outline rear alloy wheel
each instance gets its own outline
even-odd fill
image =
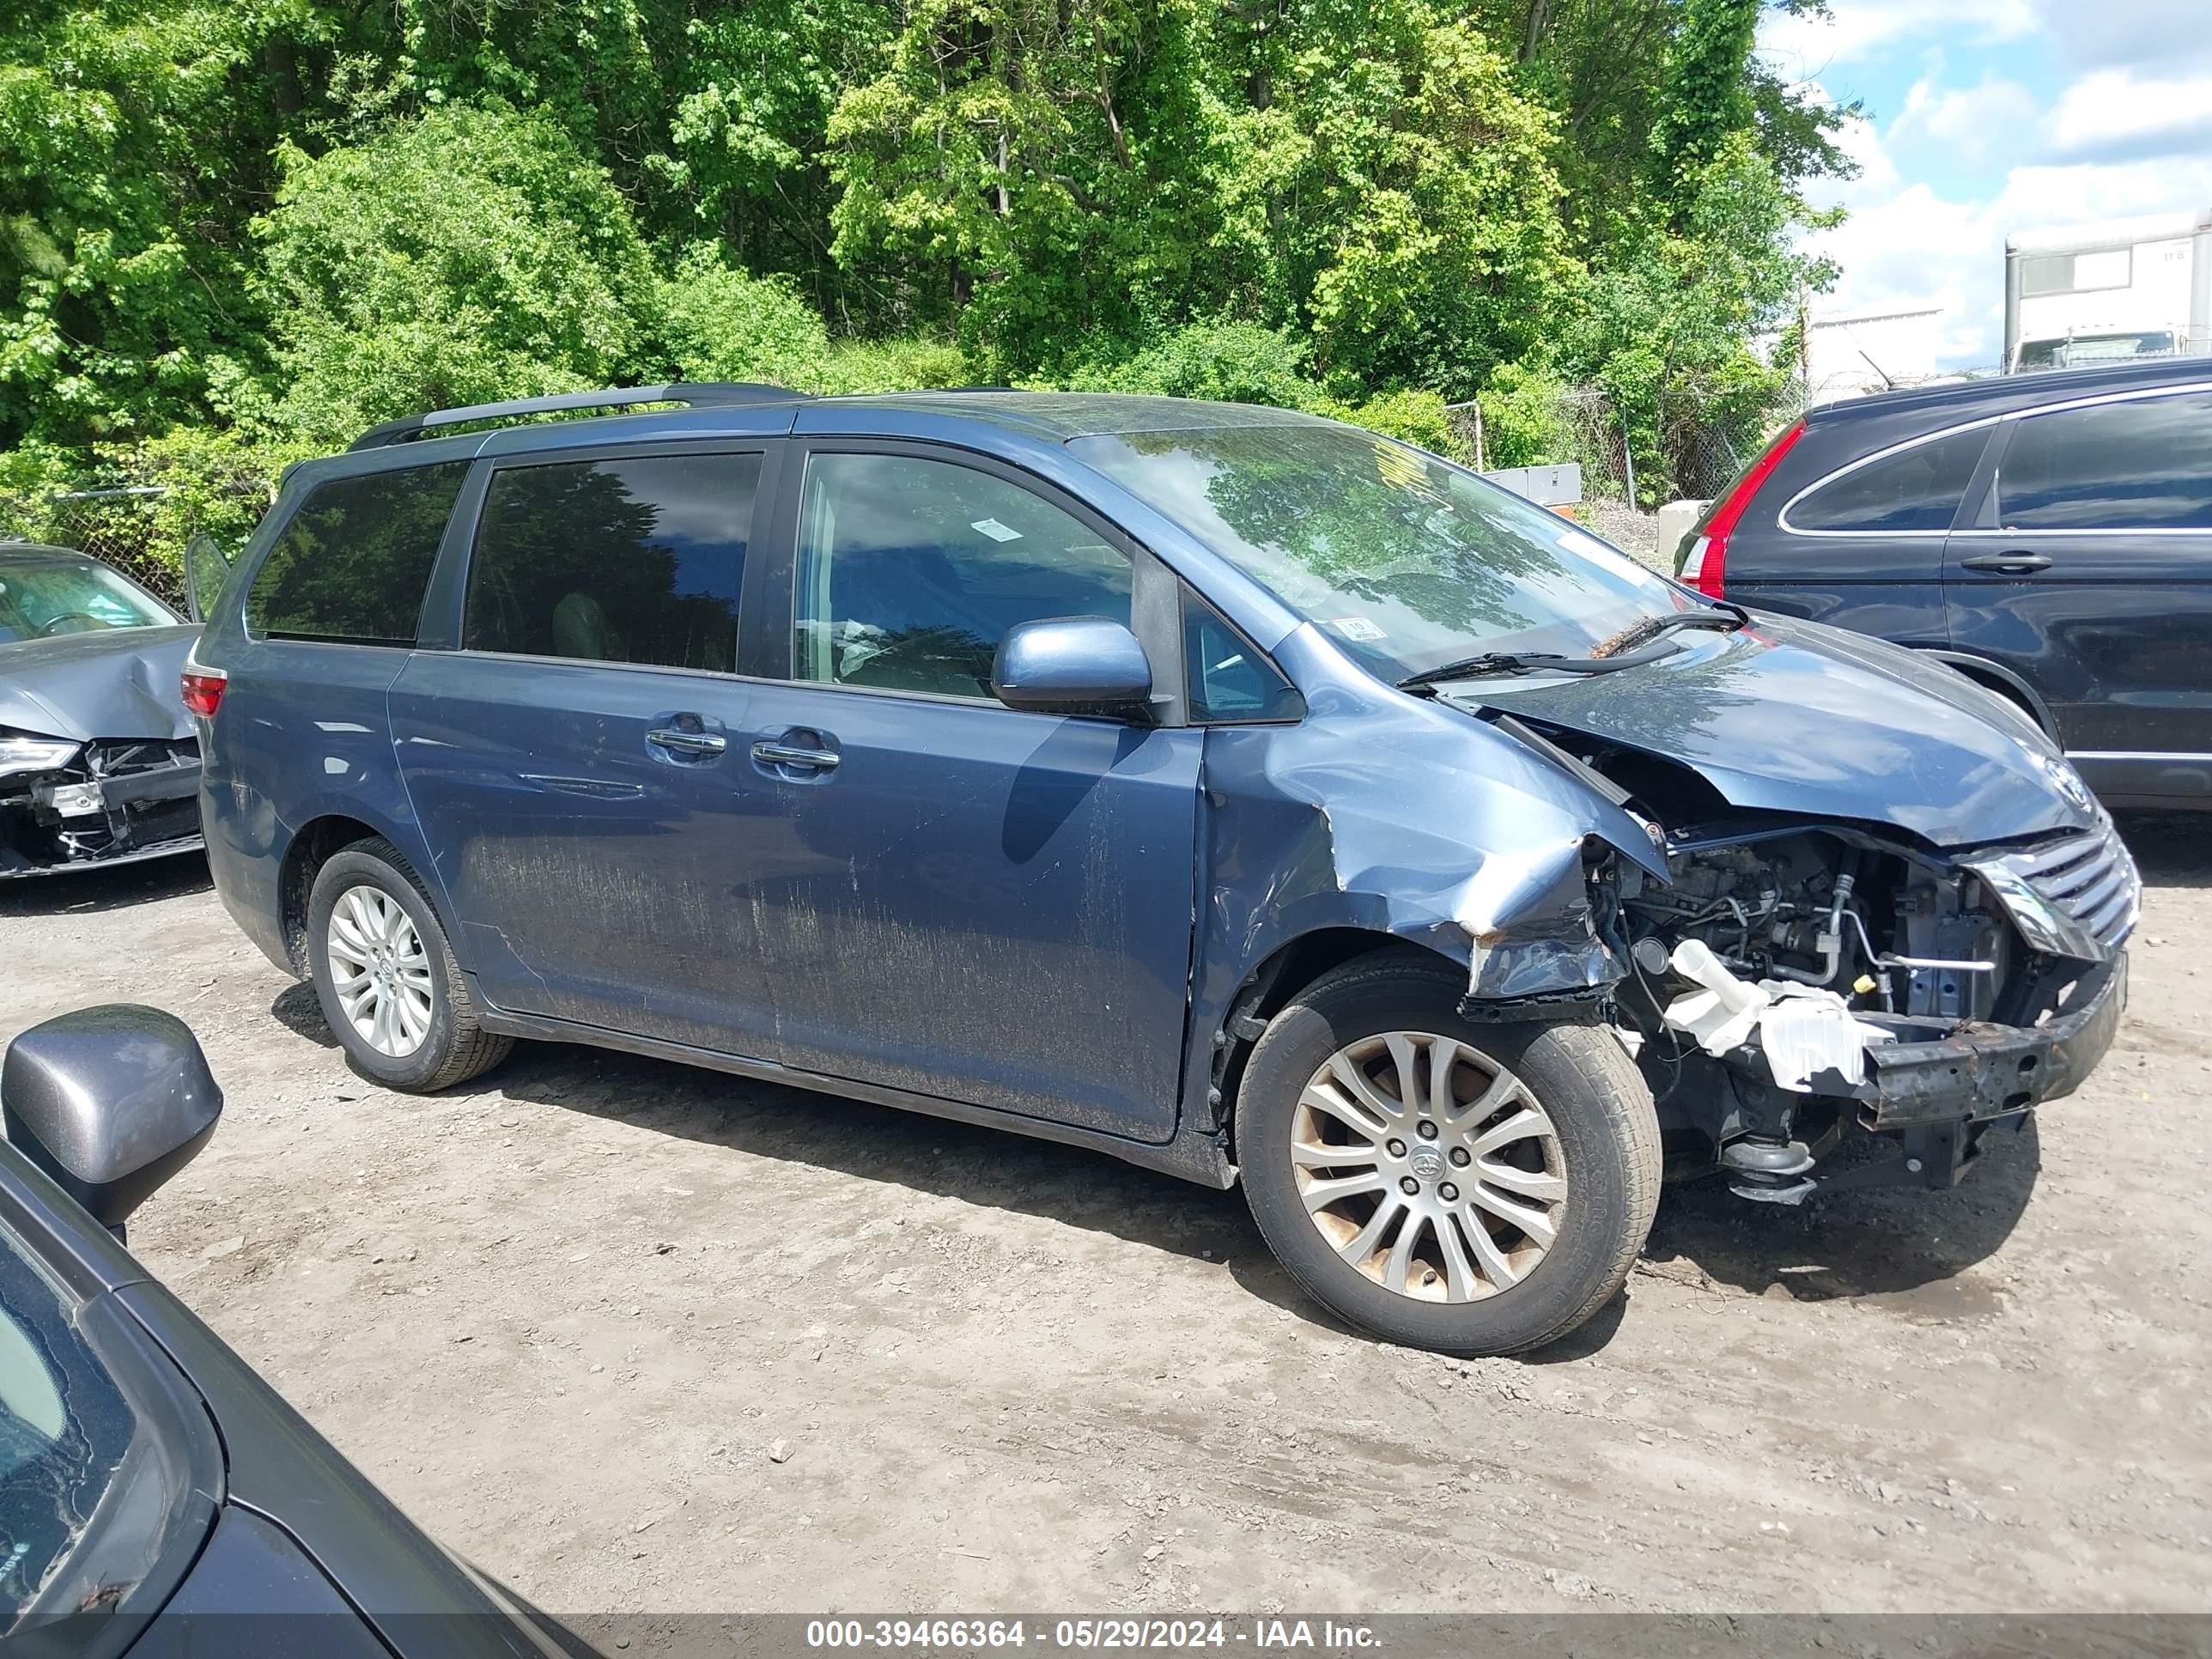
[[[331,983],[343,1015],[363,1041],[384,1055],[402,1060],[416,1052],[428,1034],[433,1012],[433,983],[429,964],[416,928],[397,902],[378,887],[363,883],[343,890],[333,903],[325,942]]]
[[[387,1087],[415,1092],[434,1091],[476,1076],[509,1052],[512,1038],[483,1030],[468,980],[455,960],[433,906],[402,853],[380,837],[354,843],[332,854],[317,872],[309,894],[307,921],[307,960],[325,1018],[357,1070]]]
[[[1650,1230],[1659,1191],[1660,1137],[1648,1087],[1611,1031],[1589,1024],[1470,1022],[1457,1012],[1464,971],[1394,951],[1354,963],[1318,981],[1278,1012],[1254,1048],[1237,1092],[1235,1146],[1249,1203],[1268,1244],[1299,1285],[1346,1321],[1396,1342],[1464,1356],[1510,1354],[1541,1346],[1575,1329],[1618,1292]]]

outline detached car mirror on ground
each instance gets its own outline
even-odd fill
[[[538,1654],[592,1659],[588,1644],[450,1556],[419,1531],[120,1246],[124,1218],[195,1156],[216,1129],[222,1101],[198,1043],[181,1021],[153,1008],[112,1006],[63,1015],[18,1035],[0,1060],[0,1101],[9,1139],[0,1148],[0,1638],[12,1651],[97,1659],[135,1652],[207,1651],[236,1655]]]
[[[274,963],[308,980],[354,1065],[392,1088],[434,1091],[472,1078],[525,1036],[598,1043],[1051,1138],[1246,1194],[1262,1233],[1297,1282],[1351,1323],[1401,1342],[1469,1355],[1527,1351],[1570,1332],[1618,1291],[1650,1224],[1662,1174],[1720,1173],[1747,1201],[1797,1203],[1833,1181],[1956,1182],[1985,1134],[2075,1087],[2112,1040],[2138,881],[2109,820],[2047,738],[1947,666],[1848,633],[1717,604],[1449,463],[1369,433],[1283,410],[1134,398],[970,392],[814,401],[770,387],[675,386],[458,410],[392,422],[291,475],[184,671],[204,749],[210,861],[225,907]],[[1839,1144],[1871,1133],[1888,1156],[1838,1165]],[[677,404],[547,425],[548,410]]]

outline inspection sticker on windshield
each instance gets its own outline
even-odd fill
[[[1385,630],[1365,617],[1353,616],[1332,619],[1326,625],[1334,629],[1349,639],[1364,642],[1378,641],[1387,637]]]
[[[1021,538],[1021,533],[994,518],[988,518],[971,523],[971,528],[996,542],[1005,543]]]

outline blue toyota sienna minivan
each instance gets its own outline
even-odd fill
[[[1367,432],[1283,410],[1136,398],[979,392],[815,400],[774,388],[708,385],[581,395],[397,420],[296,471],[210,606],[183,687],[201,733],[208,854],[226,907],[274,963],[311,981],[353,1064],[391,1088],[435,1091],[495,1065],[518,1036],[598,1043],[1047,1137],[1245,1194],[1263,1235],[1297,1283],[1348,1321],[1395,1340],[1467,1355],[1524,1351],[1562,1336],[1617,1292],[1651,1222],[1662,1174],[1716,1172],[1748,1200],[1795,1204],[1838,1182],[1954,1183],[1987,1133],[2074,1089],[2106,1049],[2121,1012],[2138,881],[2110,821],[2039,730],[1965,678],[1875,641],[1711,601],[1450,463]],[[1872,1133],[1887,1153],[1834,1164],[1842,1139]]]

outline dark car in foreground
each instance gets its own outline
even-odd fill
[[[1681,551],[1680,577],[1707,594],[1874,635],[1948,664],[2008,700],[2061,746],[2087,781],[2108,804],[2138,808],[2212,809],[2212,361],[2198,358],[2115,364],[1887,393],[1819,406],[1780,437],[1709,510]]]
[[[444,1552],[419,1531],[129,1254],[119,1238],[128,1214],[205,1145],[222,1101],[191,1031],[172,1016],[148,1007],[108,1006],[66,1014],[18,1036],[0,1066],[8,1145],[0,1146],[0,1646],[39,1659],[184,1655],[476,1656],[537,1659],[592,1655],[586,1644]]]
[[[1466,1353],[1521,1351],[1569,1331],[1617,1291],[1651,1223],[1664,1157],[1763,1201],[1798,1202],[1831,1180],[1952,1183],[1986,1131],[2074,1088],[2106,1049],[2120,1012],[2137,878],[2112,825],[2048,740],[2008,707],[1942,665],[1840,630],[1711,603],[1471,473],[1391,440],[1294,412],[1152,398],[981,392],[814,401],[773,388],[679,386],[460,410],[395,422],[295,472],[215,605],[183,684],[202,731],[210,866],[226,908],[276,963],[308,979],[354,1064],[392,1088],[435,1090],[475,1076],[521,1036],[592,1042],[1044,1136],[1246,1194],[1264,1236],[1299,1284],[1350,1321],[1401,1341]],[[1895,1155],[1838,1173],[1826,1154],[1869,1130]],[[673,403],[687,408],[520,422],[555,409]]]
[[[178,674],[198,629],[123,574],[81,552],[28,544],[0,543],[0,878],[88,868],[191,850],[199,845],[198,744],[194,727],[178,696]]]

